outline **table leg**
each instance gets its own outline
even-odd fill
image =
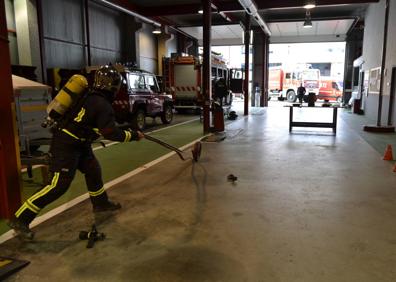
[[[337,112],[338,108],[336,107],[334,107],[333,110],[333,130],[334,134],[336,134],[337,128]]]
[[[290,133],[292,129],[293,115],[293,107],[288,107],[290,108],[289,119],[289,131]]]

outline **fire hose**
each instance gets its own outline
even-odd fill
[[[146,134],[144,134],[144,138],[148,140],[156,143],[164,147],[177,153],[178,156],[184,161],[191,159],[197,163],[199,159],[201,154],[202,146],[201,142],[198,141],[194,143],[194,144],[191,150],[192,154],[192,158],[184,156],[184,152],[177,148],[161,140]]]

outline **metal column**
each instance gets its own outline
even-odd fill
[[[245,18],[244,27],[245,53],[245,68],[244,93],[244,115],[248,115],[249,111],[249,55],[250,35],[250,17],[246,12]]]
[[[268,72],[269,52],[269,39],[267,35],[263,32],[262,33],[263,51],[262,58],[262,62],[263,72],[261,85],[262,87],[262,93],[260,101],[260,106],[263,107],[268,107]]]
[[[203,95],[204,99],[203,110],[203,129],[204,133],[208,133],[210,129],[210,113],[211,87],[211,0],[202,0],[203,12]]]
[[[382,107],[383,93],[384,77],[384,73],[386,61],[387,40],[388,30],[389,10],[390,1],[386,0],[385,3],[385,16],[384,29],[382,55],[381,72],[380,77],[381,75],[380,83],[379,96],[378,107],[377,126],[381,126]]]
[[[3,157],[0,161],[0,178],[5,178],[0,180],[0,217],[5,218],[10,218],[13,213],[17,209],[21,202],[20,192],[19,171],[20,164],[17,149],[17,135],[15,109],[13,94],[11,74],[11,67],[7,34],[5,10],[5,6],[4,1],[0,1],[0,76],[2,79],[0,101],[0,119],[1,123],[0,138],[1,145],[0,147]]]

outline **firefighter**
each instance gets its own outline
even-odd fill
[[[223,106],[223,100],[226,100],[228,94],[228,88],[226,82],[227,81],[223,78],[219,78],[215,83],[214,88],[214,99],[218,101],[220,104],[220,106]]]
[[[299,100],[299,103],[303,104],[301,103],[303,103],[303,99],[306,92],[306,88],[304,87],[302,83],[301,83],[297,90],[297,96]]]
[[[85,177],[86,184],[93,207],[93,212],[113,211],[121,208],[120,204],[109,200],[107,194],[104,189],[100,165],[93,153],[91,145],[94,140],[101,136],[109,140],[122,142],[137,141],[145,136],[139,131],[122,130],[116,127],[113,110],[111,105],[117,92],[120,88],[122,77],[114,67],[105,65],[96,71],[92,88],[88,93],[85,100],[71,110],[69,115],[65,115],[66,122],[60,122],[58,127],[53,130],[53,136],[50,149],[50,162],[49,166],[50,180],[49,184],[31,196],[16,212],[14,218],[10,220],[9,225],[22,239],[32,240],[35,234],[29,229],[29,225],[42,209],[65,193],[69,187],[75,175],[77,169],[81,171]]]

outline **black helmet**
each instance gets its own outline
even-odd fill
[[[95,75],[93,85],[93,89],[97,90],[102,91],[108,92],[114,95],[119,90],[121,83],[121,76],[120,74],[113,66],[109,65],[105,65],[101,67],[95,72]]]

